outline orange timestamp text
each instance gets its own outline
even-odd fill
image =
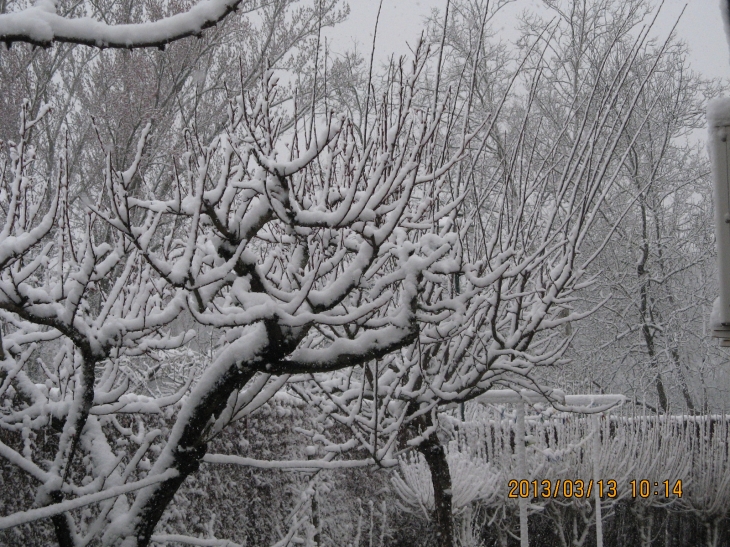
[[[617,481],[612,479],[595,481],[591,480],[585,481],[580,479],[572,480],[557,479],[553,480],[520,480],[512,479],[508,481],[508,498],[590,498],[594,493],[594,486],[599,498],[617,499],[619,495]],[[683,493],[681,479],[674,481],[665,480],[661,482],[645,480],[633,480],[628,482],[631,488],[631,497],[636,498],[663,497],[667,498],[674,497],[681,498]]]

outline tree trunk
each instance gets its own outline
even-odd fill
[[[451,478],[445,451],[434,434],[433,435],[419,445],[418,450],[424,457],[429,468],[434,492],[434,498],[435,506],[434,515],[438,530],[438,547],[453,547],[452,490]]]
[[[136,513],[133,533],[121,538],[119,543],[103,538],[107,544],[141,547],[147,547],[156,526],[163,513],[186,478],[197,470],[207,450],[207,444],[204,439],[206,427],[211,419],[218,416],[225,408],[230,394],[242,388],[255,375],[255,367],[249,367],[244,364],[235,364],[220,375],[210,387],[196,388],[191,395],[189,401],[198,398],[189,409],[182,409],[187,414],[184,419],[178,418],[171,435],[174,439],[163,451],[151,473],[161,473],[174,468],[178,475],[141,491],[130,511]],[[262,346],[268,345],[263,341]],[[203,393],[196,393],[197,389]]]
[[[676,346],[671,348],[670,353],[677,369],[678,377],[680,382],[682,394],[690,414],[695,414],[695,407],[690,393],[688,384],[684,375],[678,349]]]
[[[315,487],[315,491],[312,496],[311,503],[312,521],[312,525],[314,530],[313,539],[313,547],[319,547],[321,542],[321,536],[320,531],[321,527],[320,523],[319,506],[317,497],[316,486]]]
[[[637,277],[641,280],[639,309],[642,323],[642,331],[650,363],[655,373],[655,384],[659,401],[659,405],[663,413],[668,413],[668,401],[661,376],[660,369],[655,349],[653,326],[655,322],[649,295],[649,285],[651,281],[646,266],[649,256],[649,241],[647,231],[647,207],[645,201],[646,197],[641,193],[640,206],[642,222],[642,238],[641,257],[637,265]]]

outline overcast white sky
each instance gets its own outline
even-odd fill
[[[719,0],[666,0],[657,30],[658,35],[666,35],[684,6],[688,5],[678,27],[679,36],[689,44],[692,67],[708,77],[730,78],[730,52],[724,34],[719,8]],[[384,0],[376,44],[376,58],[382,62],[392,53],[399,55],[408,53],[407,43],[414,44],[423,26],[423,19],[434,7],[443,12],[447,0]],[[328,36],[332,41],[332,51],[341,51],[351,46],[354,40],[359,42],[363,53],[369,53],[378,8],[379,0],[349,0],[351,11],[350,19],[335,29],[329,31]],[[514,16],[526,10],[537,9],[542,0],[517,0],[505,10],[496,30],[500,30],[507,39],[513,38]]]

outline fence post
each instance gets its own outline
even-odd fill
[[[525,480],[529,480],[527,469],[525,441],[526,434],[525,427],[525,406],[523,401],[516,404],[516,426],[515,431],[516,435],[515,444],[517,458],[519,481]],[[528,498],[518,497],[520,528],[520,537],[521,547],[529,547],[528,528]],[[518,495],[520,489],[518,487]]]
[[[600,419],[599,414],[592,414],[593,444],[592,450],[593,454],[593,476],[595,499],[595,514],[596,536],[597,547],[603,547],[602,509],[601,504],[600,490],[597,483],[600,479],[600,453],[601,449],[600,430]]]

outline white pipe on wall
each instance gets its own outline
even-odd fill
[[[730,144],[729,140],[730,132],[730,98],[718,98],[709,102],[707,109],[708,131],[708,147],[711,158],[714,183],[715,228],[718,260],[719,290],[719,297],[714,304],[711,320],[713,331],[713,336],[721,338],[721,345],[730,346],[730,178],[729,158]]]

